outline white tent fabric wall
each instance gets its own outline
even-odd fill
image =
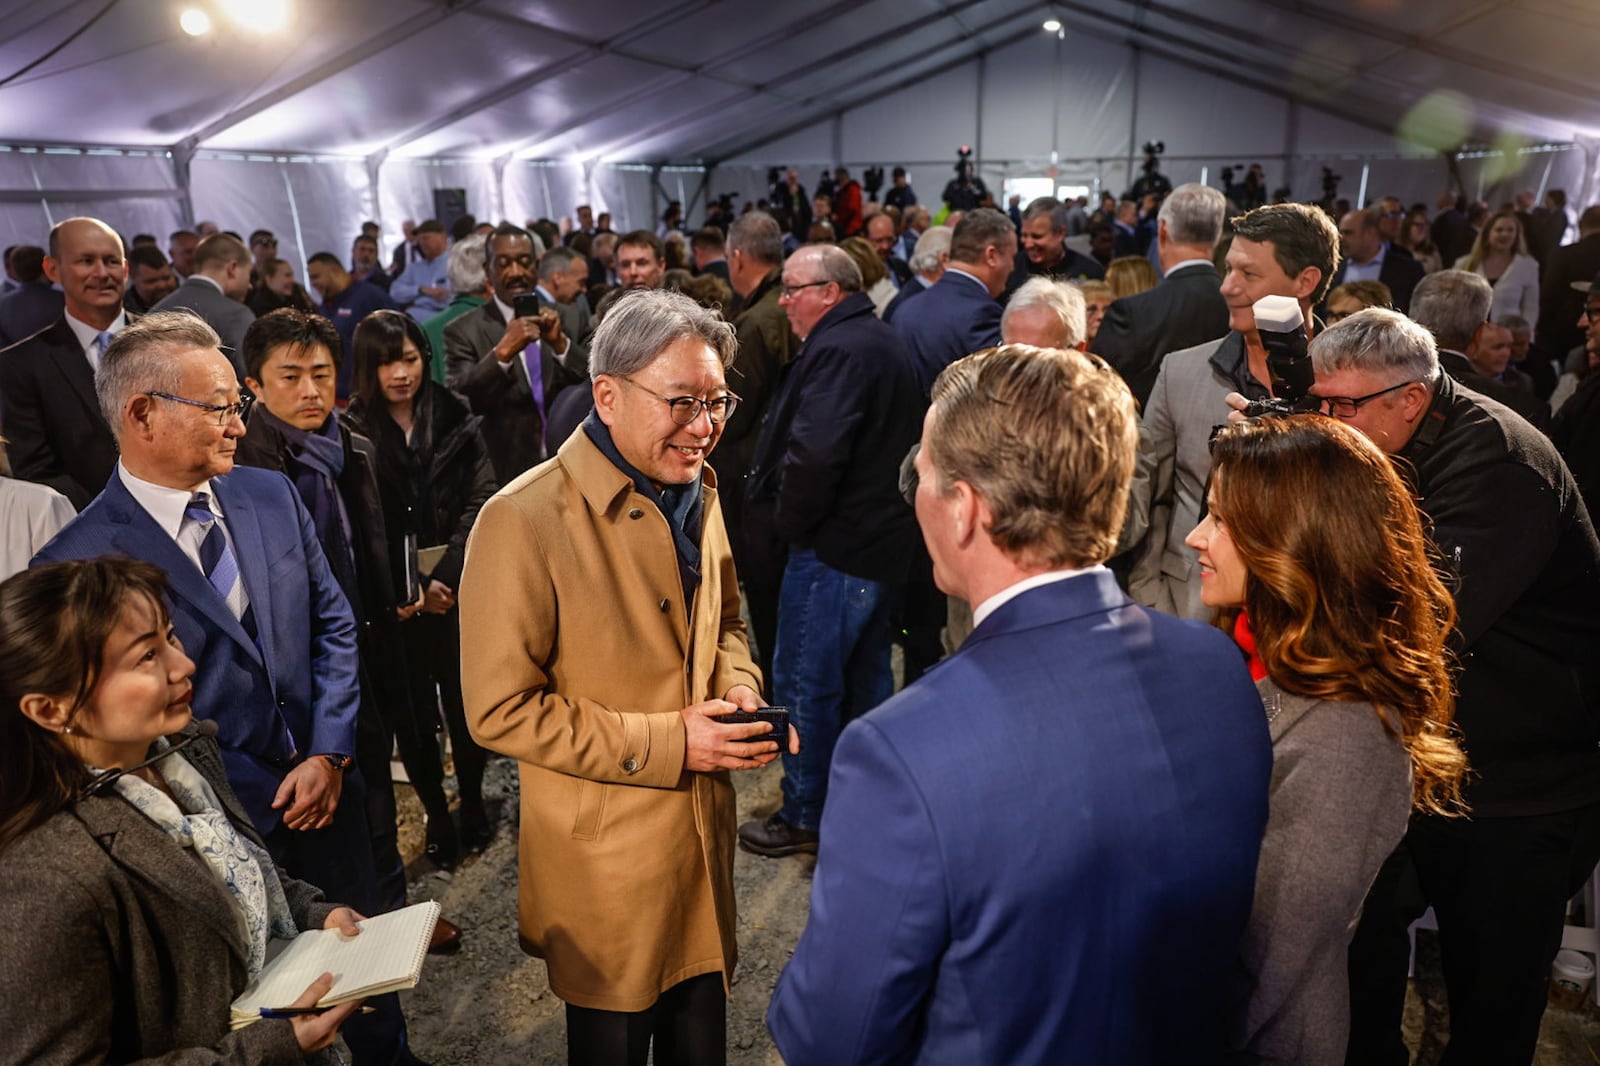
[[[181,225],[182,210],[171,162],[163,153],[102,153],[71,150],[15,150],[0,147],[0,245],[43,244],[52,224],[81,214],[101,218],[128,238],[141,231],[157,235],[164,248],[167,234]],[[95,198],[78,200],[70,198],[74,191],[95,192]],[[129,195],[137,190],[148,195]]]

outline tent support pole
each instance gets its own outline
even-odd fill
[[[178,190],[180,217],[183,226],[187,228],[195,225],[195,217],[191,189],[191,164],[195,154],[197,145],[193,137],[173,146],[170,150],[175,181]]]

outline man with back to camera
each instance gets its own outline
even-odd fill
[[[64,311],[50,327],[0,352],[0,423],[13,476],[51,486],[81,511],[105,486],[116,464],[116,443],[96,396],[94,375],[109,344],[129,321],[122,305],[126,265],[120,237],[100,220],[82,217],[63,220],[51,229],[44,267],[46,276],[63,287]]]
[[[1266,294],[1296,298],[1309,333],[1313,307],[1322,299],[1338,261],[1339,233],[1320,208],[1295,203],[1262,206],[1233,219],[1235,235],[1226,258],[1227,270],[1220,291],[1228,306],[1230,331],[1220,339],[1168,355],[1163,359],[1141,421],[1141,462],[1150,477],[1135,482],[1133,510],[1148,513],[1148,533],[1135,555],[1128,590],[1135,602],[1186,618],[1209,621],[1213,612],[1202,603],[1195,551],[1183,542],[1199,520],[1210,463],[1209,441],[1212,428],[1228,419],[1227,393],[1238,392],[1253,400],[1270,396],[1266,353],[1255,327],[1253,304]]]
[[[997,300],[1005,288],[1017,251],[1016,231],[1004,214],[989,207],[970,211],[954,228],[949,256],[943,276],[919,299],[917,315],[897,315],[894,328],[911,352],[924,394],[943,368],[963,356],[998,343],[1001,308]]]
[[[1434,340],[1425,328],[1387,309],[1369,308],[1330,328],[1311,343],[1316,395],[1326,412],[1347,422],[1392,456],[1415,492],[1456,594],[1457,722],[1474,771],[1466,790],[1471,817],[1417,816],[1371,888],[1350,950],[1351,1030],[1347,1063],[1386,1066],[1410,1061],[1400,1031],[1410,949],[1407,927],[1431,904],[1437,917],[1452,1031],[1443,1063],[1509,1066],[1531,1062],[1545,1005],[1550,964],[1560,944],[1566,904],[1600,859],[1600,730],[1595,725],[1600,678],[1593,652],[1600,640],[1600,543],[1571,475],[1547,439],[1510,409],[1461,387],[1440,369]]]
[[[1487,321],[1494,293],[1489,282],[1477,273],[1447,269],[1428,275],[1418,285],[1412,297],[1411,318],[1433,334],[1437,343],[1439,366],[1459,384],[1510,408],[1547,435],[1551,422],[1548,405],[1531,393],[1502,382],[1497,375],[1505,370],[1510,358],[1510,332]],[[1504,340],[1493,358],[1478,350],[1490,340]]]
[[[14,287],[0,294],[0,349],[29,337],[45,328],[61,316],[64,305],[63,294],[55,288],[45,272],[46,249],[23,244],[8,250],[7,270]],[[140,311],[145,309],[130,306],[129,310]]]
[[[948,263],[952,232],[949,226],[930,227],[917,241],[907,262],[912,275],[900,288],[895,297],[884,310],[882,321],[891,325],[905,303],[931,289],[942,277]]]
[[[244,334],[256,315],[243,303],[249,292],[251,280],[251,254],[243,243],[234,237],[219,233],[200,241],[194,254],[194,272],[186,277],[176,290],[156,304],[152,311],[188,310],[205,321],[221,338],[224,352],[235,367],[239,380],[243,381],[244,369],[240,350]]]
[[[766,1020],[781,1054],[794,1066],[863,1062],[1163,1064],[1218,1061],[1238,942],[1251,908],[1256,861],[1266,816],[1271,753],[1262,706],[1236,648],[1220,632],[1135,608],[1102,565],[1118,539],[1136,452],[1137,423],[1130,394],[1116,373],[1092,355],[1011,345],[962,359],[940,374],[923,428],[916,510],[940,589],[977,604],[977,627],[955,656],[844,731],[836,749],[807,926],[774,992]],[[1019,811],[1047,812],[1048,829]]]
[[[522,800],[519,851],[519,929],[524,950],[545,959],[552,989],[565,1003],[569,1062],[644,1066],[653,1044],[656,1063],[720,1064],[726,1060],[726,996],[737,954],[732,873],[735,803],[728,771],[758,768],[776,758],[776,743],[747,741],[766,725],[718,723],[713,716],[760,707],[760,674],[751,663],[715,485],[704,464],[737,400],[726,387],[723,370],[734,354],[734,329],[680,293],[628,293],[612,308],[595,334],[590,369],[596,409],[550,461],[507,485],[484,506],[469,540],[460,593],[465,704],[472,733],[484,747],[518,759]]]
[[[1170,352],[1186,349],[1223,336],[1229,329],[1229,309],[1220,291],[1221,280],[1212,261],[1228,203],[1219,191],[1197,184],[1183,184],[1165,198],[1157,216],[1157,245],[1163,277],[1154,289],[1111,302],[1095,336],[1093,349],[1122,374],[1142,409],[1147,404],[1163,358]]]
[[[356,627],[346,598],[330,570],[309,515],[292,485],[281,473],[234,466],[234,456],[248,406],[215,332],[192,314],[155,312],[124,329],[107,351],[95,379],[99,402],[116,433],[121,458],[103,493],[36,556],[34,564],[120,553],[159,566],[169,575],[173,626],[197,668],[192,698],[196,716],[215,720],[229,781],[278,865],[366,914],[376,914],[378,903],[361,776],[352,770],[358,700]],[[376,1015],[352,1018],[343,1030],[362,1063],[410,1063],[398,1000],[384,996]]]

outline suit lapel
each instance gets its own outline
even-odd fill
[[[192,911],[227,943],[230,949],[243,963],[249,960],[243,925],[233,904],[208,870],[190,851],[169,838],[162,830],[108,787],[107,793],[78,803],[75,814],[114,862],[183,908]],[[173,855],[174,848],[185,853],[181,859]]]
[[[63,375],[87,408],[98,416],[100,410],[94,387],[93,370],[86,356],[79,346],[75,335],[63,317],[57,320],[47,341],[46,350],[59,371]]]
[[[111,517],[117,525],[111,536],[112,547],[122,553],[158,566],[166,573],[173,595],[244,647],[260,662],[261,653],[232,613],[226,602],[209,583],[200,569],[127,491],[119,475],[113,474],[106,491]]]

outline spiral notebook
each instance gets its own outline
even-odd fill
[[[333,1006],[356,999],[411,988],[417,984],[440,909],[438,901],[427,901],[360,921],[362,934],[346,939],[336,930],[312,930],[301,933],[268,963],[257,978],[231,1005],[231,1028],[239,1029],[259,1019],[260,1009],[283,1009],[296,1001],[316,978],[326,971],[334,974],[334,985],[317,1006]]]

